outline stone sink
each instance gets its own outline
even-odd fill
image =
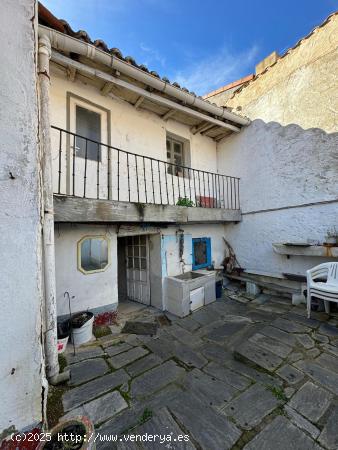
[[[215,271],[199,270],[197,271],[192,271],[174,276],[166,277],[165,282],[165,309],[169,312],[179,317],[184,317],[190,314],[191,311],[208,304],[216,300],[215,283]]]

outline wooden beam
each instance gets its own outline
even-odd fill
[[[144,96],[140,96],[137,100],[134,105],[135,109],[138,109],[141,104],[144,100],[145,99]]]
[[[162,119],[166,121],[167,120],[171,117],[176,113],[176,110],[172,109],[170,110],[168,110],[162,117]]]
[[[205,130],[215,125],[211,124],[208,122],[203,121],[203,122],[199,123],[201,124],[195,126],[191,128],[191,130],[193,134],[197,134],[197,133]]]
[[[52,51],[52,60],[60,64],[63,64],[67,67],[74,67],[78,70],[84,73],[114,84],[142,96],[155,103],[180,112],[184,113],[188,115],[224,128],[226,128],[232,131],[239,132],[240,128],[234,125],[222,121],[190,108],[182,105],[159,95],[148,91],[126,81],[115,77],[102,71],[73,60],[53,50]]]
[[[241,211],[216,208],[186,207],[167,205],[145,204],[141,213],[137,203],[121,202],[109,200],[88,199],[76,197],[54,195],[54,218],[55,222],[64,223],[70,222],[77,223],[181,223],[195,223],[236,222],[241,220]]]
[[[107,96],[111,91],[113,87],[113,83],[109,82],[106,82],[102,88],[101,89],[101,93],[103,96]]]
[[[223,133],[225,132],[222,133],[213,138],[216,142],[218,142],[231,133],[227,132]]]
[[[76,77],[76,68],[72,67],[69,67],[67,70],[67,76],[70,81],[74,82]]]
[[[213,126],[209,127],[201,132],[202,135],[205,135],[212,131],[215,131],[215,129],[219,128],[218,125],[211,125]],[[225,129],[220,129],[223,130]]]

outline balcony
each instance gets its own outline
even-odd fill
[[[52,125],[53,169],[53,182],[56,222],[116,222],[193,223],[239,221],[241,217],[239,191],[239,178],[192,168],[129,152],[110,145],[80,136]]]

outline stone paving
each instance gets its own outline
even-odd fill
[[[194,449],[297,450],[338,449],[338,316],[315,312],[311,320],[307,319],[304,305],[293,307],[290,300],[264,294],[253,300],[248,298],[234,285],[222,299],[199,310],[184,319],[179,319],[168,314],[171,324],[159,327],[156,336],[122,334],[118,328],[110,335],[80,348],[75,356],[67,353],[67,360],[72,376],[68,389],[63,395],[62,400],[66,418],[83,413],[91,418],[99,435],[96,445],[96,449]],[[147,434],[171,435],[171,443],[123,441],[127,436]],[[152,308],[136,307],[132,315],[139,321],[155,321],[160,312]],[[122,440],[116,443],[102,441],[109,435],[119,435]],[[189,441],[173,441],[179,435],[189,435]]]

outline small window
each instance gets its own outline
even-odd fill
[[[192,238],[193,256],[193,263],[192,268],[193,270],[205,268],[209,267],[211,264],[211,239],[206,237],[202,238]]]
[[[183,167],[185,163],[184,152],[184,143],[170,137],[167,137],[166,144],[167,151],[168,173],[178,176],[185,176]]]
[[[109,263],[109,245],[108,240],[104,237],[96,236],[91,237],[86,237],[82,239],[78,243],[78,269],[85,274],[98,272],[106,270]]]
[[[88,140],[78,137],[76,139],[76,156],[85,158],[87,156],[87,160],[101,161],[101,152],[100,145],[93,141],[102,142],[101,141],[101,115],[94,111],[89,110],[76,104],[76,134],[92,140],[92,141],[86,141]]]

